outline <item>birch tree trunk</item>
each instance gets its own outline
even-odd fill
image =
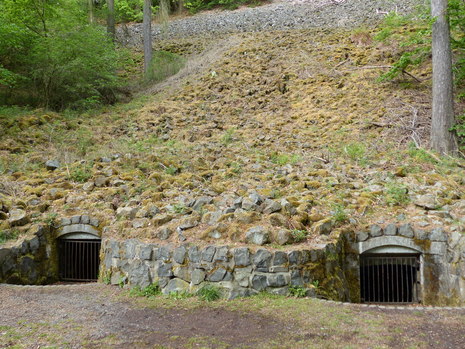
[[[433,94],[432,109],[431,142],[432,149],[442,154],[456,155],[458,151],[458,147],[456,137],[454,132],[449,130],[454,126],[455,122],[453,103],[453,85],[452,64],[450,40],[450,31],[447,13],[447,0],[431,0],[431,13],[435,21],[432,28],[432,53],[433,79],[432,96]]]
[[[150,69],[150,65],[152,58],[152,47],[151,24],[152,17],[151,10],[151,0],[144,0],[143,15],[143,33],[144,55],[144,73],[147,78]]]
[[[115,40],[115,19],[114,4],[114,0],[107,0],[108,13],[107,20],[107,31],[113,40]]]

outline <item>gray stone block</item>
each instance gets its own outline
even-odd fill
[[[211,262],[212,262],[214,256],[216,252],[216,247],[214,246],[208,246],[204,248],[202,252],[202,258],[201,256],[202,261]]]
[[[168,261],[171,259],[172,247],[168,245],[164,246],[160,246],[158,249],[157,257],[156,259],[164,261]]]
[[[263,249],[259,249],[255,254],[253,257],[253,265],[254,263],[256,271],[261,271],[266,272],[269,270],[269,266],[272,256],[272,254],[267,250]]]
[[[139,241],[137,240],[129,240],[124,243],[125,245],[125,258],[128,259],[134,259],[136,255],[136,247],[139,243]]]
[[[204,281],[205,279],[206,274],[204,270],[200,269],[194,269],[191,274],[191,281],[193,285],[197,285]]]
[[[199,250],[197,246],[191,246],[188,251],[188,257],[190,261],[190,262],[197,263],[200,261],[200,254]]]
[[[367,240],[369,236],[370,235],[366,232],[361,231],[363,232],[358,232],[356,233],[357,239],[358,242],[362,242]]]
[[[173,259],[176,263],[180,264],[184,264],[187,252],[186,248],[184,246],[180,246],[176,248],[175,247],[173,254]]]
[[[267,291],[271,293],[272,294],[286,296],[289,294],[289,288],[287,287],[281,287],[279,288],[272,288]]]
[[[80,215],[76,215],[76,216],[71,217],[71,224],[79,224],[81,219],[81,216]]]
[[[246,247],[240,247],[233,250],[234,261],[236,266],[246,266],[250,265],[250,252],[248,248]]]
[[[38,251],[40,247],[40,240],[37,236],[33,238],[32,238],[29,243],[30,250],[32,254],[36,254]]]
[[[441,228],[434,228],[431,232],[430,237],[431,241],[444,242],[448,241],[447,240],[447,235],[443,229]]]
[[[173,268],[173,273],[175,277],[183,279],[185,281],[190,282],[191,280],[191,273],[188,267],[184,266],[176,266],[174,267]]]
[[[64,217],[65,218],[61,218],[59,226],[62,227],[60,226],[70,225],[71,223],[71,219]]]
[[[272,287],[281,287],[287,285],[289,282],[289,275],[281,274],[271,274],[267,276],[267,286]]]
[[[80,221],[81,224],[89,224],[90,222],[90,217],[87,215],[82,215]]]
[[[414,237],[414,232],[410,224],[404,224],[400,226],[398,230],[399,235],[410,238]]]
[[[160,262],[158,268],[158,272],[157,272],[159,277],[168,277],[168,278],[173,276],[172,265],[171,263],[166,263]]]
[[[137,285],[143,288],[151,284],[152,282],[150,275],[150,272],[148,267],[145,263],[140,260],[136,260],[129,266],[128,278],[130,285]]]
[[[276,251],[274,254],[272,262],[272,266],[280,266],[287,265],[288,263],[288,254],[282,251]]]
[[[225,276],[227,271],[223,268],[217,268],[213,273],[209,275],[208,280],[212,282],[218,282],[223,280]]]
[[[296,265],[300,264],[301,254],[301,252],[297,250],[293,251],[288,252],[288,257],[289,265]]]
[[[226,246],[221,246],[223,247],[218,247],[216,250],[216,252],[213,259],[215,261],[220,261],[227,262],[228,260],[228,247]]]
[[[150,260],[152,257],[153,247],[154,246],[145,244],[140,246],[139,254],[139,258],[143,260]]]
[[[293,286],[303,286],[304,284],[303,279],[299,270],[293,270],[295,271],[291,271],[291,275],[290,284]]]
[[[370,236],[373,237],[378,237],[383,235],[383,231],[381,227],[379,225],[373,224],[375,225],[371,225],[370,230]]]
[[[252,277],[252,288],[258,291],[262,291],[262,290],[266,289],[267,285],[267,277],[264,275],[257,275],[257,274]]]
[[[429,240],[429,232],[421,229],[414,229],[414,235],[416,239],[421,240]]]
[[[388,224],[384,229],[384,235],[389,236],[395,236],[397,233],[397,227],[396,225],[391,223],[392,224]]]
[[[189,284],[185,281],[181,279],[177,278],[172,278],[174,279],[169,280],[168,284],[162,289],[162,293],[166,295],[173,293],[178,293],[187,292],[189,289]]]
[[[119,249],[120,251],[120,246],[118,241],[112,240],[111,240],[109,244],[109,246],[111,253],[112,258],[119,258],[120,256]]]

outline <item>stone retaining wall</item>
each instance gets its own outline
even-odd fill
[[[248,296],[264,291],[276,294],[288,294],[290,286],[300,286],[306,288],[309,295],[316,295],[339,300],[348,300],[347,286],[341,266],[342,260],[342,244],[329,244],[322,248],[311,250],[273,251],[262,248],[256,250],[246,247],[211,246],[201,247],[190,244],[177,246],[169,245],[146,244],[136,240],[121,241],[105,240],[103,244],[103,259],[101,263],[101,274],[110,279],[112,284],[128,283],[130,287],[137,286],[144,287],[157,281],[164,294],[175,292],[194,292],[207,283],[213,283],[221,289],[224,297],[231,299],[240,296]]]
[[[50,228],[44,225],[39,225],[34,227],[33,239],[23,241],[20,245],[10,248],[0,248],[0,282],[16,284],[45,284],[57,281],[58,274],[55,251],[53,244],[53,239],[51,239]]]

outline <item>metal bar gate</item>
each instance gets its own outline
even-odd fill
[[[100,240],[88,240],[66,239],[58,240],[59,268],[59,274],[60,280],[67,281],[95,281],[98,279],[99,263],[99,254],[101,242]]]
[[[370,303],[415,303],[419,301],[419,270],[420,266],[419,259],[419,255],[360,255],[360,280],[361,302]]]

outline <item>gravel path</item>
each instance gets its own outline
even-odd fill
[[[152,31],[154,39],[166,39],[205,35],[214,35],[230,33],[275,30],[300,29],[319,27],[353,27],[371,24],[383,18],[387,12],[396,12],[402,14],[410,13],[420,4],[424,3],[424,0],[375,0],[371,1],[363,0],[295,0],[293,1],[280,1],[254,8],[245,7],[232,11],[224,11],[218,10],[205,12],[192,16],[171,21],[163,29],[158,25],[154,25]],[[119,41],[129,45],[141,45],[142,24],[133,24],[119,27],[117,35]]]

